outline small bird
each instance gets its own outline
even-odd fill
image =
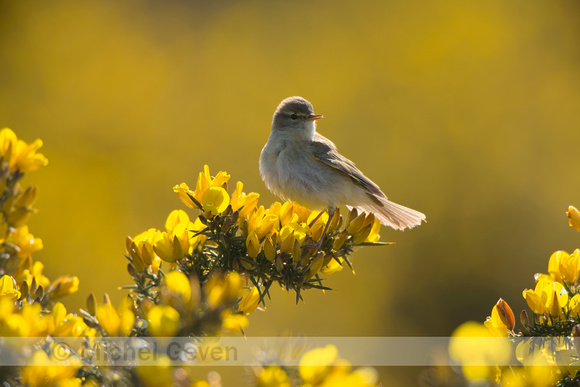
[[[330,216],[327,227],[336,208],[342,205],[369,213],[373,212],[382,224],[400,230],[417,226],[427,217],[422,213],[387,200],[386,195],[349,160],[340,154],[334,144],[328,139],[316,132],[316,122],[324,116],[315,114],[311,103],[300,97],[288,97],[280,103],[273,116],[270,136],[260,155],[259,166],[261,175],[268,189],[280,197],[313,210],[328,210]]]

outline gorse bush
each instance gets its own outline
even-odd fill
[[[472,322],[463,323],[454,333],[450,346],[450,355],[463,363],[463,373],[466,378],[483,384],[486,379],[490,385],[525,386],[580,386],[580,286],[578,282],[580,270],[580,248],[570,254],[564,251],[556,251],[550,256],[548,264],[548,273],[539,273],[534,276],[536,286],[532,289],[526,289],[522,292],[530,311],[522,310],[519,316],[521,327],[516,330],[516,317],[507,302],[500,298],[483,324]],[[512,338],[504,342],[490,340],[491,345],[481,351],[475,351],[467,345],[461,343],[460,337],[501,337]],[[566,214],[572,227],[580,232],[580,212],[571,205]],[[505,365],[514,357],[522,366],[513,366]],[[478,366],[468,365],[480,362]],[[504,345],[511,342],[515,345]]]
[[[2,361],[9,358],[15,367],[0,367],[1,379],[11,385],[45,386],[50,385],[178,385],[215,386],[220,384],[216,372],[201,380],[195,376],[195,367],[176,367],[165,354],[158,355],[154,364],[117,365],[113,360],[103,365],[102,359],[118,359],[117,348],[97,339],[108,338],[189,337],[200,345],[219,346],[219,340],[204,343],[203,338],[228,335],[242,335],[249,323],[248,316],[271,300],[270,289],[275,284],[295,293],[297,303],[308,289],[325,290],[324,277],[348,267],[353,269],[348,257],[357,246],[378,245],[380,224],[373,215],[350,211],[344,219],[337,210],[330,222],[327,232],[322,235],[329,216],[325,213],[313,212],[294,204],[276,202],[267,208],[258,204],[258,193],[243,193],[243,183],[238,182],[232,192],[228,192],[229,175],[223,171],[212,177],[206,165],[200,174],[193,190],[183,183],[173,188],[184,204],[198,213],[193,219],[183,210],[171,211],[162,230],[152,228],[126,240],[127,270],[133,282],[125,287],[127,294],[116,307],[106,293],[100,303],[92,292],[88,297],[86,308],[76,313],[70,313],[59,299],[78,290],[78,277],[63,276],[51,281],[43,273],[43,264],[31,257],[42,248],[42,241],[30,234],[26,222],[35,211],[33,207],[38,191],[34,185],[23,189],[19,183],[24,174],[46,165],[48,161],[38,150],[42,144],[40,139],[28,145],[7,128],[0,131],[0,206],[2,213],[0,229],[0,328]],[[298,368],[268,363],[254,369],[255,383],[260,386],[347,386],[369,386],[377,384],[376,373],[368,368],[352,370],[347,361],[340,358],[335,346],[321,347],[302,354]],[[149,353],[156,350],[143,341],[127,350]],[[9,338],[32,338],[25,341]]]

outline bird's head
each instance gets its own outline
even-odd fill
[[[272,124],[272,130],[314,130],[315,126],[315,121],[324,117],[321,115],[315,114],[313,108],[312,104],[303,98],[299,97],[290,97],[283,100],[279,105],[274,114]]]

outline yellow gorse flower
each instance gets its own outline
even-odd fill
[[[170,292],[180,296],[182,300],[186,303],[190,302],[192,297],[192,291],[191,284],[188,278],[182,273],[178,271],[169,271],[164,278],[164,283],[168,290]]]
[[[552,254],[549,261],[549,272],[553,279],[560,282],[563,281],[570,285],[574,284],[578,278],[579,270],[580,269],[579,264],[580,250],[577,250],[571,255],[564,251],[558,251]]]
[[[23,173],[36,170],[48,164],[48,160],[41,154],[36,152],[43,144],[42,140],[38,139],[32,143],[28,144],[22,140],[19,140],[11,129],[5,128],[0,131],[0,156],[5,164],[6,162],[10,170],[17,170]]]
[[[291,387],[292,385],[289,378],[287,374],[284,370],[277,366],[268,366],[263,368],[259,374],[256,381],[258,387]]]
[[[569,225],[579,231],[580,231],[580,211],[579,211],[573,206],[569,206],[568,212],[566,212],[566,214],[569,219]]]
[[[376,386],[378,377],[376,371],[370,368],[361,368],[353,371],[349,362],[338,357],[338,349],[333,345],[327,345],[326,347],[313,349],[307,352],[301,357],[299,365],[299,374],[306,386],[341,386],[364,387]]]
[[[245,218],[254,211],[257,205],[260,194],[252,192],[247,194],[243,192],[243,183],[238,181],[236,184],[236,188],[232,194],[230,202],[233,211],[240,210],[240,218]]]
[[[226,190],[220,187],[208,187],[202,195],[200,203],[202,204],[203,210],[212,215],[215,215],[224,211],[228,207],[229,203],[229,197]]]
[[[568,293],[561,283],[543,277],[538,279],[534,290],[524,290],[523,295],[532,311],[537,314],[542,314],[546,312],[553,317],[557,317],[563,314],[562,308],[566,307],[568,303]]]
[[[178,332],[180,325],[180,316],[177,310],[170,306],[166,305],[157,305],[152,307],[147,314],[148,326],[149,331],[152,336],[163,337],[169,337],[173,336]]]
[[[246,292],[246,293],[242,298],[237,309],[241,312],[245,314],[249,314],[253,312],[257,309],[260,299],[260,294],[258,288],[254,286]]]
[[[43,274],[44,266],[43,262],[37,261],[33,262],[31,256],[22,261],[18,271],[15,278],[18,284],[22,284],[24,281],[30,288],[34,280],[37,286],[42,286],[45,290],[50,284],[50,280]]]
[[[78,291],[79,285],[79,281],[78,277],[65,275],[58,278],[51,284],[48,290],[52,293],[53,297],[61,297],[67,295],[72,294]]]
[[[3,275],[0,279],[0,296],[7,296],[11,298],[16,299],[20,298],[21,294],[16,285],[15,281],[12,277],[7,275]]]
[[[64,362],[61,357],[56,357],[51,353],[50,357],[43,349],[38,349],[32,356],[22,371],[22,381],[25,385],[33,387],[50,386],[81,386],[82,380],[76,378],[77,371],[82,365],[81,361],[74,357],[69,357]]]
[[[105,333],[110,336],[128,336],[131,332],[135,323],[135,315],[132,306],[132,300],[128,297],[124,298],[117,309],[114,308],[106,295],[105,297],[105,303],[96,306],[96,316]]]
[[[43,249],[43,244],[41,239],[35,237],[30,233],[27,225],[23,225],[8,234],[6,241],[18,247],[17,253],[20,258],[25,258],[32,255],[37,252]]]
[[[174,186],[174,192],[178,193],[181,200],[190,208],[198,208],[196,201],[202,205],[205,211],[209,211],[215,214],[223,211],[229,203],[229,197],[226,199],[223,195],[227,196],[227,182],[231,176],[226,173],[221,171],[215,178],[212,178],[209,171],[209,167],[205,164],[204,169],[198,176],[195,191],[191,191],[188,185],[184,183]],[[212,189],[209,188],[220,188],[224,190]],[[206,197],[204,206],[204,194]],[[207,190],[211,191],[206,195]]]
[[[500,298],[494,307],[493,307],[491,316],[487,318],[484,324],[489,330],[493,336],[505,337],[514,329],[515,319],[512,310],[506,302]]]

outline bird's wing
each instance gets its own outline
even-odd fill
[[[386,197],[379,187],[369,179],[356,167],[354,163],[343,156],[338,152],[335,145],[329,140],[318,133],[315,133],[313,140],[311,144],[312,149],[312,153],[317,160],[335,169],[351,178],[356,183],[371,193],[380,197]]]

